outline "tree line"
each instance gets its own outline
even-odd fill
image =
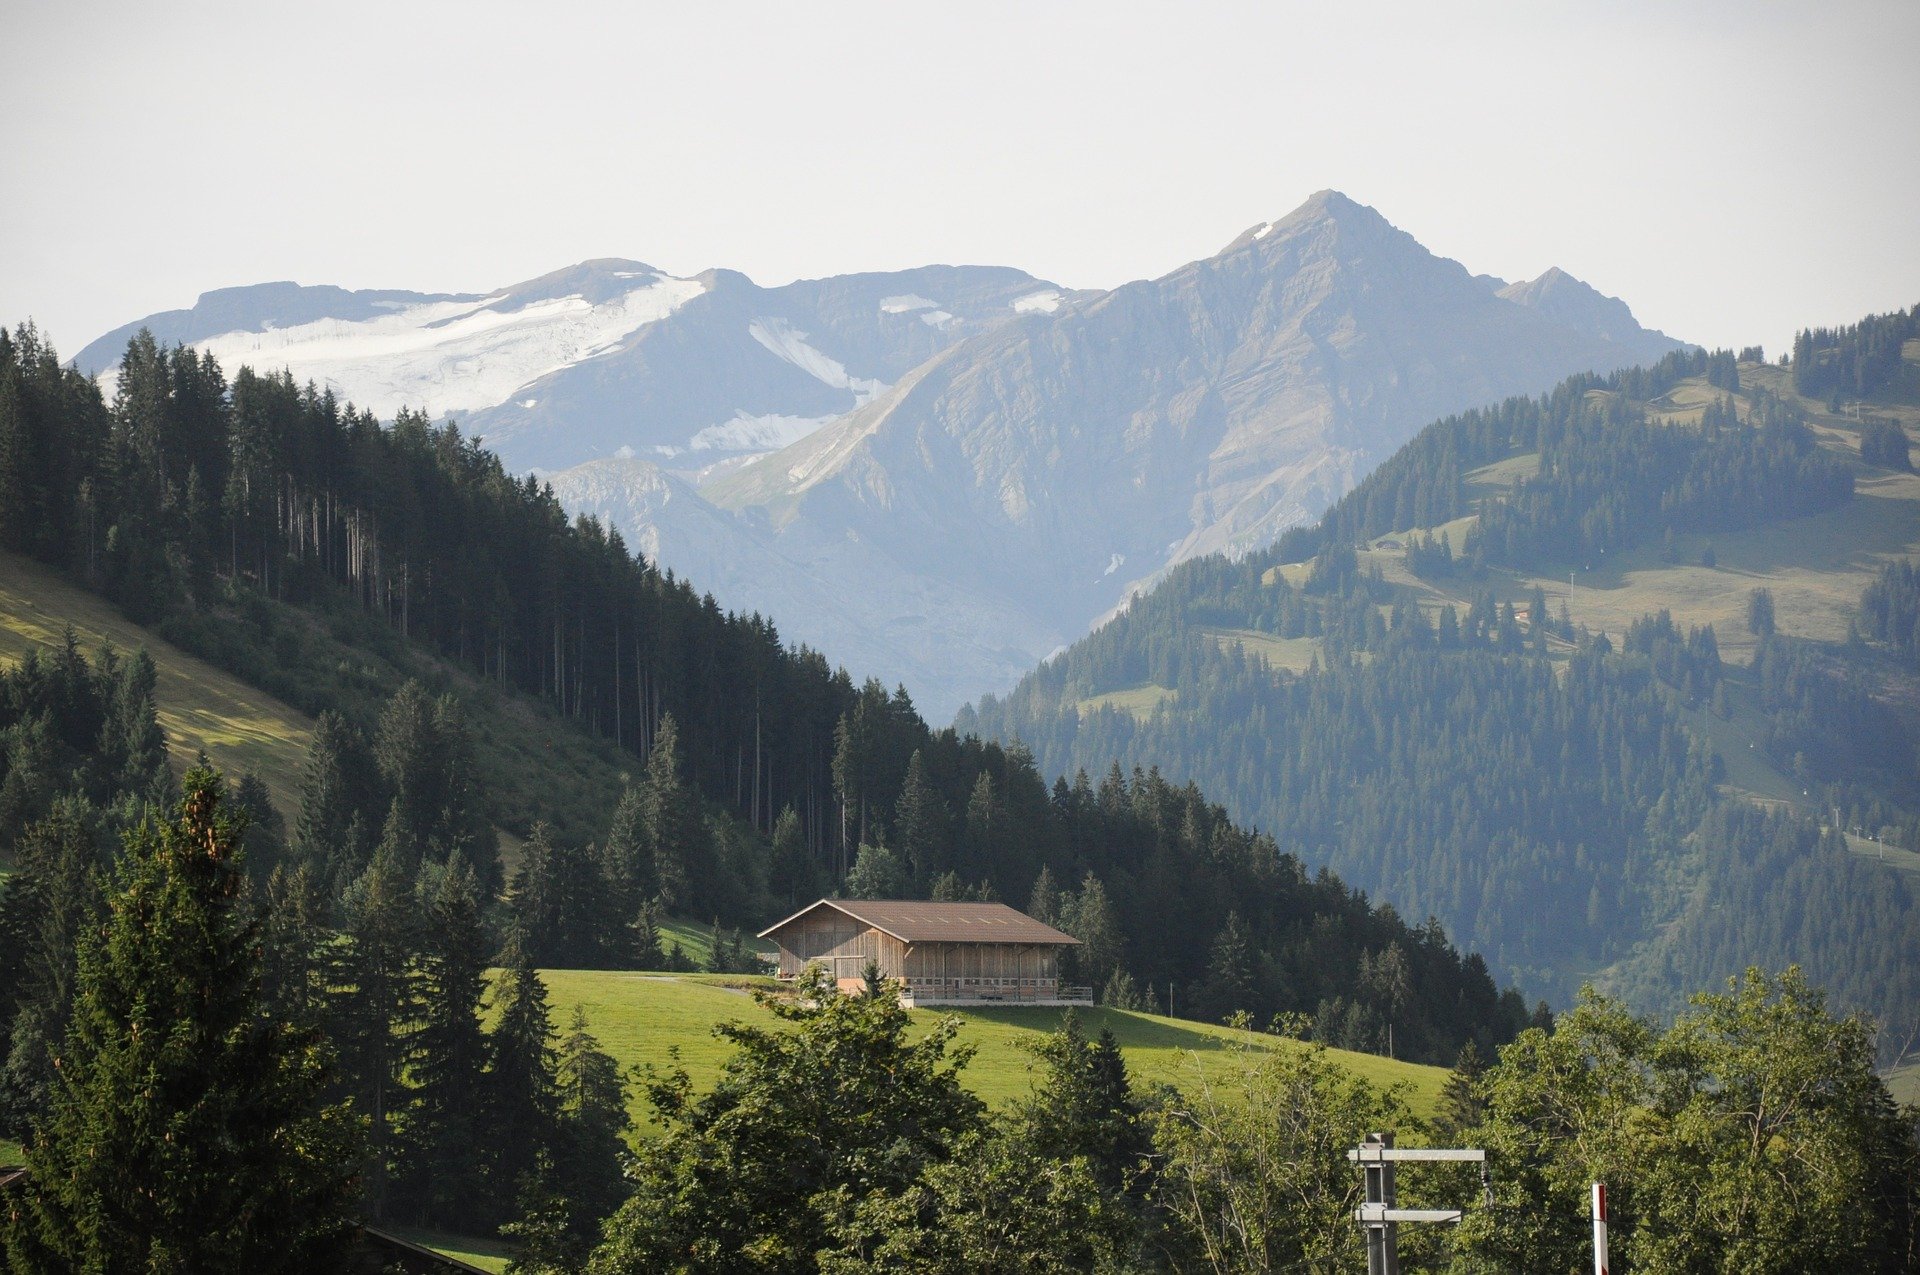
[[[1069,770],[1050,786],[1025,750],[926,726],[904,690],[857,682],[813,651],[784,647],[770,622],[732,615],[637,557],[590,517],[568,522],[548,489],[509,475],[474,441],[408,413],[388,428],[313,388],[242,368],[231,380],[204,355],[135,337],[122,361],[111,405],[25,326],[0,340],[6,430],[25,440],[38,513],[4,546],[52,559],[173,639],[267,681],[308,649],[288,637],[300,624],[254,625],[261,611],[283,611],[355,637],[341,610],[378,623],[490,689],[539,697],[576,728],[615,741],[643,764],[647,776],[564,833],[538,829],[539,809],[492,810],[459,695],[396,686],[377,723],[363,719],[367,697],[329,691],[351,680],[344,668],[306,668],[288,689],[320,719],[314,768],[290,841],[302,850],[316,907],[334,908],[385,842],[404,871],[460,853],[488,906],[508,888],[487,825],[507,824],[529,844],[527,939],[542,960],[630,964],[641,906],[742,927],[836,889],[1041,902],[1087,939],[1081,978],[1127,1002],[1187,1012],[1310,1010],[1324,998],[1363,1003],[1360,959],[1398,948],[1418,982],[1439,992],[1395,1038],[1403,1048],[1442,1061],[1470,1036],[1489,1046],[1516,1031],[1529,1014],[1431,925],[1415,925],[1306,867],[1298,849],[1235,825],[1195,787],[1170,785],[1149,767],[1092,781]],[[1216,978],[1214,950],[1232,920],[1254,963],[1256,1000],[1232,1005],[1239,979]],[[235,634],[258,633],[269,649],[234,654]]]
[[[1408,1228],[1399,1248],[1413,1266],[1452,1271],[1573,1269],[1587,1259],[1586,1184],[1608,1183],[1614,1260],[1621,1270],[1907,1271],[1920,1256],[1920,1152],[1914,1108],[1896,1108],[1877,1074],[1868,1025],[1834,1015],[1798,971],[1747,971],[1661,1027],[1588,990],[1573,1011],[1486,1055],[1465,1045],[1429,1119],[1414,1116],[1401,1089],[1379,1087],[1338,1065],[1320,1045],[1245,1030],[1204,1066],[1196,1054],[1173,1084],[1137,1085],[1110,1030],[1090,1037],[1073,1015],[1035,1043],[1032,1088],[1004,1112],[991,1112],[962,1083],[970,1055],[951,1016],[920,1033],[877,969],[849,996],[815,965],[792,995],[758,995],[765,1016],[718,1029],[731,1048],[716,1084],[702,1093],[677,1065],[644,1074],[653,1134],[625,1143],[624,1079],[576,1019],[555,1059],[543,992],[523,957],[509,958],[491,1031],[461,993],[461,1011],[420,1031],[491,1057],[475,1090],[453,1089],[441,1055],[422,1053],[419,1087],[440,1097],[411,1107],[404,1145],[428,1146],[453,1122],[478,1116],[488,1130],[478,1157],[444,1159],[420,1182],[367,1165],[365,1145],[382,1137],[336,1074],[339,1055],[272,1005],[241,830],[217,774],[192,770],[177,805],[128,834],[101,923],[83,937],[58,1090],[32,1126],[25,1176],[0,1194],[0,1257],[19,1275],[85,1270],[189,1269],[210,1274],[349,1270],[355,1202],[415,1190],[453,1218],[476,1206],[470,1184],[517,1162],[513,1271],[526,1275],[761,1272],[773,1275],[1258,1272],[1358,1266],[1360,1176],[1343,1154],[1373,1130],[1488,1150],[1490,1198],[1459,1165],[1407,1166],[1399,1182],[1405,1205],[1465,1208],[1459,1227]]]
[[[1847,643],[1813,643],[1775,632],[1771,593],[1755,591],[1748,612],[1758,651],[1750,670],[1723,666],[1716,633],[1652,613],[1611,637],[1586,631],[1539,589],[1500,601],[1490,574],[1496,565],[1563,566],[1568,557],[1686,530],[1791,516],[1847,497],[1849,461],[1815,444],[1793,406],[1749,386],[1747,407],[1712,401],[1698,427],[1654,424],[1633,401],[1704,373],[1706,355],[1686,354],[1617,378],[1575,377],[1549,394],[1439,421],[1336,504],[1321,522],[1243,560],[1212,558],[1182,564],[1114,621],[959,720],[963,729],[1025,743],[1047,770],[1097,763],[1157,764],[1356,884],[1417,914],[1431,913],[1506,977],[1557,999],[1572,995],[1576,973],[1629,959],[1637,1003],[1674,1007],[1680,991],[1739,969],[1742,941],[1774,963],[1799,959],[1845,1003],[1882,1016],[1890,1058],[1916,1017],[1903,972],[1920,953],[1906,890],[1856,855],[1816,853],[1825,823],[1900,845],[1920,845],[1920,740],[1877,643],[1902,660],[1912,648],[1911,565],[1891,564],[1861,598],[1859,634]],[[1759,712],[1755,748],[1805,791],[1786,853],[1756,854],[1741,824],[1711,819],[1723,766],[1695,723],[1733,713]],[[1460,475],[1537,447],[1542,473],[1478,497],[1481,525],[1461,546],[1421,528],[1402,546],[1416,575],[1446,579],[1467,601],[1426,608],[1354,547],[1474,511]],[[1739,867],[1742,897],[1772,900],[1776,912],[1700,904],[1692,891],[1707,873]],[[1265,656],[1270,639],[1313,639],[1311,664],[1277,669]],[[1159,687],[1156,707],[1129,711],[1096,700],[1113,689]],[[1821,914],[1787,901],[1818,897]]]

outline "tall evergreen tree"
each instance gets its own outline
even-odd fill
[[[769,851],[768,886],[774,898],[787,908],[796,908],[816,895],[818,882],[814,862],[806,844],[804,831],[796,811],[789,805],[783,809],[774,824]]]
[[[296,851],[322,879],[339,882],[339,889],[363,871],[386,806],[375,764],[363,738],[340,713],[328,709],[319,716],[308,750],[295,833]]]
[[[243,900],[238,829],[223,810],[220,780],[208,770],[194,770],[172,821],[149,820],[129,837],[105,924],[83,943],[73,1023],[62,1050],[60,1086],[28,1145],[28,1176],[5,1227],[8,1259],[18,1275],[80,1271],[306,1272],[325,1269],[345,1238],[351,1186],[351,1120],[344,1108],[324,1106],[327,1058],[316,1037],[262,1017],[257,926]]]
[[[331,950],[327,1018],[328,1033],[341,1054],[354,1105],[368,1127],[364,1180],[367,1206],[376,1220],[386,1216],[392,1179],[403,1153],[397,1130],[410,1098],[408,1068],[420,1007],[420,989],[412,959],[420,935],[411,876],[396,820],[392,820],[368,867],[342,899],[343,927]]]
[[[560,1041],[555,1074],[559,1106],[559,1153],[555,1156],[569,1213],[567,1230],[577,1270],[599,1232],[600,1222],[617,1208],[627,1194],[622,1170],[628,1157],[625,1138],[632,1125],[627,1106],[628,1081],[615,1059],[605,1052],[589,1030],[584,1010],[576,1005],[566,1034]]]
[[[0,898],[0,941],[7,949],[5,960],[17,970],[11,986],[0,987],[0,1011],[9,1025],[7,1051],[0,1059],[0,1126],[18,1134],[33,1116],[46,1109],[55,1084],[55,1058],[71,1014],[81,938],[96,923],[101,906],[98,876],[102,865],[95,814],[83,799],[68,797],[56,802],[47,817],[29,829],[15,850],[17,867]]]
[[[678,726],[670,713],[661,720],[641,783],[642,812],[660,898],[669,909],[688,909],[704,902],[703,889],[711,856],[709,834],[696,797],[682,781]]]
[[[950,867],[950,816],[943,799],[929,781],[922,749],[916,749],[909,759],[894,816],[895,840],[916,885],[923,890]]]
[[[534,967],[526,945],[517,929],[510,931],[496,998],[500,1017],[488,1035],[489,1171],[491,1195],[498,1200],[515,1200],[540,1153],[554,1151],[559,1103],[556,1078],[556,1055],[546,987]]]
[[[458,1230],[484,1221],[484,1211],[477,1207],[484,1190],[482,1144],[486,1139],[485,1088],[486,1043],[481,1018],[488,950],[475,877],[457,851],[449,864],[424,867],[416,892],[421,923],[418,959],[421,1022],[412,1042],[411,1078],[414,1088],[404,1133],[408,1171],[407,1195],[419,1216],[431,1225]]]

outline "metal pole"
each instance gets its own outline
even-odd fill
[[[1397,1256],[1397,1222],[1382,1220],[1365,1224],[1369,1275],[1399,1275]],[[1366,1203],[1391,1209],[1396,1203],[1395,1165],[1388,1160],[1362,1161]],[[1393,1147],[1394,1133],[1373,1132],[1366,1136],[1362,1147],[1384,1149]]]
[[[1592,1209],[1594,1244],[1594,1275],[1608,1275],[1608,1256],[1606,1190],[1603,1183],[1593,1182],[1592,1187]]]

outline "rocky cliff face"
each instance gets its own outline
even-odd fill
[[[702,495],[760,526],[772,545],[841,598],[867,593],[916,599],[887,617],[895,654],[877,667],[905,682],[937,714],[982,691],[1005,686],[1026,667],[1074,637],[1169,565],[1200,553],[1245,551],[1312,517],[1426,422],[1451,411],[1546,387],[1572,372],[1650,361],[1678,343],[1638,327],[1564,321],[1540,301],[1586,287],[1568,277],[1514,299],[1429,251],[1371,209],[1325,191],[1282,220],[1250,229],[1213,258],[983,332],[943,352],[867,404],[791,446],[707,484]],[[983,598],[1004,641],[976,662],[954,654],[950,636],[975,624]],[[783,622],[834,654],[848,637],[799,613]]]
[[[1456,410],[1546,388],[1572,372],[1650,362],[1678,344],[1637,324],[1626,306],[1557,269],[1521,285],[1470,274],[1342,194],[1322,191],[1285,218],[1251,228],[1213,257],[1107,292],[1070,293],[1014,269],[968,266],[843,276],[767,289],[724,269],[680,278],[635,261],[596,260],[488,294],[360,292],[277,284],[207,293],[193,309],[152,316],[95,341],[76,360],[87,370],[109,370],[138,326],[212,352],[228,368],[287,369],[385,417],[404,405],[456,417],[515,469],[545,474],[572,509],[604,515],[635,546],[712,592],[725,607],[772,616],[787,636],[908,687],[936,718],[984,691],[1003,689],[1175,562],[1203,553],[1246,551],[1313,517],[1428,420]]]

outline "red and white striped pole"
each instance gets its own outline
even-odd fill
[[[1594,1275],[1608,1275],[1608,1258],[1606,1188],[1603,1183],[1595,1182],[1592,1186],[1592,1208],[1594,1247]]]

